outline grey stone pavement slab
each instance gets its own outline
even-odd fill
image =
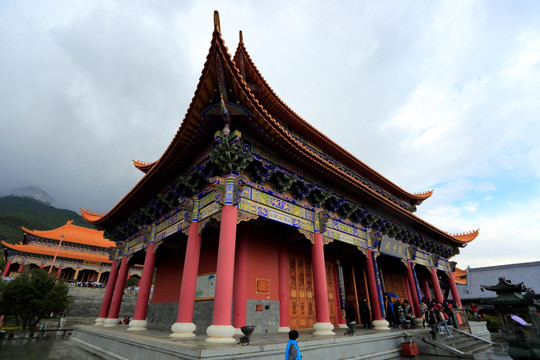
[[[55,360],[59,359],[64,360],[101,360],[101,358],[82,349],[64,339],[17,339],[13,340],[5,340],[0,343],[0,359],[5,360]]]
[[[73,343],[68,341],[67,335],[65,339],[56,338],[49,338],[4,340],[0,342],[0,359],[3,360],[39,360],[48,359],[77,360],[100,360],[100,357],[84,350]],[[200,335],[189,340],[174,340],[169,337],[169,332],[156,330],[149,330],[144,332],[144,334],[127,331],[127,326],[120,326],[112,331],[135,337],[143,336],[152,338],[157,344],[181,343],[182,347],[199,350],[216,350],[221,349],[225,351],[229,348],[234,347],[239,345],[217,345],[209,344],[204,341],[206,336]],[[280,333],[252,334],[251,341],[252,346],[259,346],[273,344],[284,348],[288,338],[286,334]],[[316,341],[320,338],[312,334],[311,330],[300,331],[300,345]],[[424,360],[445,359],[449,360],[458,358],[421,355],[416,358]],[[369,329],[357,329],[356,336],[375,334],[379,332]],[[485,360],[508,359],[507,357],[499,357],[494,354],[490,354]],[[343,336],[344,329],[335,329],[336,337]],[[397,357],[393,359],[411,359],[404,357]]]

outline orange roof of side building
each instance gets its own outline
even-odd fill
[[[467,282],[467,270],[463,270],[456,267],[455,271],[452,274],[453,277],[456,284],[466,284]]]
[[[105,248],[116,247],[115,243],[103,237],[103,231],[93,229],[79,226],[73,224],[73,220],[69,220],[65,225],[55,229],[42,231],[40,230],[31,230],[21,226],[23,233],[32,235],[39,238],[48,239],[87,245]]]
[[[6,248],[16,251],[25,253],[29,254],[51,256],[51,257],[55,256],[57,249],[58,251],[57,257],[61,258],[67,258],[80,260],[93,261],[105,263],[112,263],[108,256],[68,250],[60,249],[53,247],[48,247],[31,244],[12,244],[2,241],[2,245]]]

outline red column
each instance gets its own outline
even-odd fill
[[[198,232],[198,223],[196,220],[191,222],[188,234],[188,238],[183,270],[181,287],[179,297],[179,303],[176,323],[171,326],[171,332],[170,337],[176,337],[180,338],[187,337],[193,337],[196,326],[193,322],[193,317],[196,289],[196,285],[199,265],[201,241],[202,237]]]
[[[246,325],[247,297],[247,282],[248,260],[248,243],[244,231],[238,236],[238,244],[236,250],[235,261],[234,284],[233,299],[234,297],[233,322],[233,326],[238,332],[241,327]]]
[[[41,264],[40,267],[40,269],[43,269],[44,268],[44,264]]]
[[[147,323],[146,318],[149,298],[155,266],[156,255],[154,252],[154,244],[152,240],[147,247],[146,252],[142,275],[140,281],[139,291],[135,308],[133,319],[129,324],[128,330],[134,331],[137,330],[146,330]]]
[[[59,279],[61,274],[62,268],[61,266],[60,266],[57,271],[56,278],[57,279]]]
[[[385,320],[381,315],[381,309],[379,300],[375,274],[374,269],[372,254],[372,250],[368,248],[367,261],[367,267],[369,290],[369,294],[371,302],[371,306],[373,314],[373,319],[381,321],[381,320]]]
[[[417,293],[416,284],[415,284],[411,261],[407,261],[407,276],[411,295],[412,299],[408,299],[411,301],[411,305],[413,306],[416,318],[417,317],[421,317],[421,315],[418,296]]]
[[[95,322],[95,325],[103,325],[104,321],[107,317],[109,310],[113,293],[118,272],[118,268],[117,265],[118,261],[114,260],[111,266],[111,270],[101,307],[100,313],[98,317]]]
[[[429,287],[428,281],[426,278],[422,278],[421,281],[422,289],[423,287],[424,297],[428,300],[432,299],[431,298],[431,293]]]
[[[447,273],[449,281],[450,288],[454,302],[456,302],[459,308],[462,308],[462,306],[460,298],[456,285],[455,280],[452,273],[450,272],[448,273]]]
[[[11,261],[8,261],[6,265],[3,273],[3,277],[7,277],[8,276],[11,263]]]
[[[18,270],[19,273],[22,272],[24,265],[24,263],[21,263]]]
[[[280,311],[280,324],[278,332],[284,332],[288,333],[290,330],[290,326],[289,309],[290,305],[289,288],[289,263],[288,252],[286,246],[282,243],[279,250],[279,289]]]
[[[314,325],[315,335],[335,335],[332,330],[333,326],[330,321],[329,311],[328,294],[325,263],[322,233],[316,232],[313,237],[314,242],[312,246],[312,261],[314,286],[316,313],[316,322]]]
[[[107,318],[104,322],[104,326],[116,326],[119,322],[119,318],[118,318],[126,281],[126,275],[128,270],[127,261],[127,256],[124,255],[121,262],[120,269],[119,269],[110,308],[108,314]]]
[[[439,303],[443,303],[443,298],[437,274],[437,270],[434,266],[431,269],[431,278],[433,286],[435,296],[435,300]]]
[[[233,288],[236,236],[237,207],[231,205],[224,205],[222,209],[222,215],[220,227],[216,276],[216,284],[212,324],[207,330],[208,338],[204,340],[207,342],[237,342],[233,337],[235,330],[231,324],[231,315]]]
[[[409,283],[408,278],[406,273],[405,272],[402,276],[403,283],[406,294],[406,299],[412,307],[412,298]],[[405,300],[404,298],[403,301]]]

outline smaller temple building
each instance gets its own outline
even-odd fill
[[[533,290],[536,294],[540,294],[540,261],[519,263],[473,268],[468,267],[466,270],[455,269],[454,276],[460,299],[465,307],[469,308],[470,304],[475,304],[480,313],[488,312],[492,312],[493,308],[491,302],[496,296],[495,292],[486,291],[484,285],[489,284],[497,284],[500,278],[504,278],[509,281],[515,284],[524,283]],[[450,293],[449,298],[452,298]]]
[[[64,225],[52,230],[32,230],[22,227],[23,239],[20,244],[12,244],[2,241],[4,248],[7,263],[2,277],[16,276],[25,268],[43,268],[58,279],[67,281],[72,280],[82,283],[100,283],[107,284],[112,262],[109,258],[109,254],[117,249],[115,243],[103,237],[103,231],[74,225],[72,219]],[[143,269],[140,265],[129,269],[128,275],[140,277]]]

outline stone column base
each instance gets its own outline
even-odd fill
[[[205,339],[206,342],[213,343],[235,343],[236,339],[232,337],[235,333],[235,328],[231,325],[210,325],[207,329],[207,334],[209,337]]]
[[[196,336],[194,332],[196,329],[196,325],[193,323],[180,323],[176,322],[171,326],[171,330],[172,332],[169,336],[169,337],[178,338],[189,338],[194,337]]]
[[[98,326],[103,326],[104,324],[104,322],[106,318],[98,318],[95,320],[95,324],[93,325]]]
[[[373,329],[376,330],[390,330],[388,321],[384,320],[374,320],[372,324],[373,324]]]
[[[318,322],[313,325],[313,329],[315,330],[313,334],[316,335],[334,335],[336,334],[332,331],[334,328],[333,324],[329,323],[320,323]]]
[[[127,330],[130,331],[142,331],[147,330],[147,321],[145,320],[134,320],[136,319],[129,321],[129,326]]]
[[[414,322],[417,327],[421,327],[423,322],[423,321],[422,317],[417,318],[419,317],[415,318],[414,321]]]
[[[104,327],[113,327],[117,326],[120,322],[120,319],[117,318],[115,319],[108,318],[104,320]]]
[[[278,329],[278,333],[286,333],[290,332],[291,328],[290,330],[290,327],[279,327]]]
[[[341,322],[338,326],[338,328],[343,329],[348,329],[348,327],[346,323],[342,324]]]

